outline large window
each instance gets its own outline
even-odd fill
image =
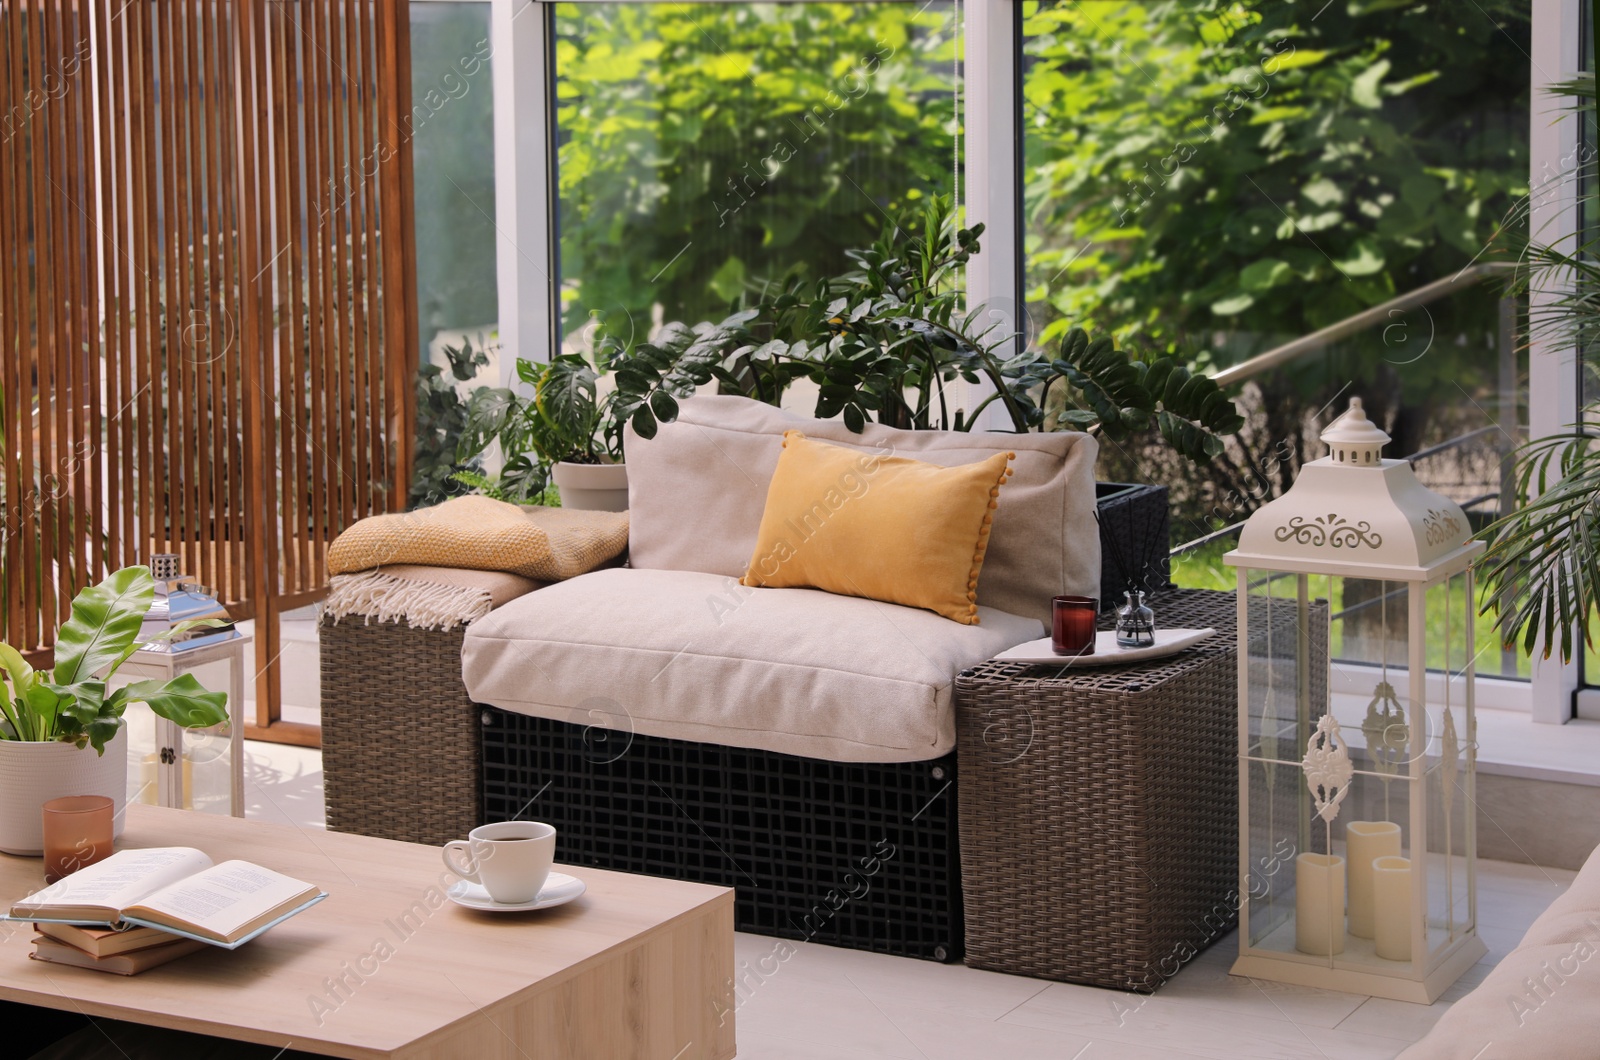
[[[643,336],[664,320],[719,319],[747,292],[763,284],[824,276],[847,268],[846,250],[871,244],[888,218],[924,196],[957,194],[959,184],[957,111],[960,25],[950,0],[925,3],[562,3],[554,7],[554,83],[557,144],[560,320],[566,346],[582,345],[590,323],[602,319],[623,338]]]
[[[1360,394],[1425,482],[1461,503],[1481,526],[1506,504],[1506,458],[1538,406],[1545,352],[1528,353],[1521,311],[1490,264],[1516,258],[1527,233],[1514,208],[1527,200],[1530,157],[1550,155],[1529,100],[1536,66],[1558,75],[1573,64],[1548,60],[1579,0],[1298,4],[1272,0],[968,0],[758,3],[493,0],[500,110],[495,159],[499,223],[499,318],[509,354],[540,359],[554,349],[587,349],[595,322],[637,340],[670,320],[716,319],[761,285],[834,273],[898,211],[930,195],[951,195],[987,226],[983,254],[967,267],[968,289],[1035,348],[1050,348],[1075,323],[1141,350],[1180,350],[1237,386],[1249,425],[1211,468],[1193,468],[1159,444],[1102,445],[1101,479],[1163,482],[1173,490],[1175,543],[1240,522],[1319,454],[1316,432],[1349,395]],[[1226,585],[1219,562],[1226,538],[1177,563],[1186,583]],[[1479,672],[1526,673],[1527,661],[1488,650]],[[1265,367],[1256,358],[1335,327],[1291,359]],[[1370,600],[1332,601],[1336,612],[1366,613]]]
[[[1483,262],[1517,255],[1526,225],[1504,224],[1528,186],[1528,24],[1526,11],[1507,4],[1292,5],[1269,0],[1139,3],[1025,2],[1022,13],[1026,295],[1031,323],[1046,346],[1075,323],[1147,349],[1183,351],[1216,370],[1230,367]],[[1473,272],[1423,304],[1381,313],[1375,322],[1268,371],[1240,370],[1249,426],[1210,468],[1193,468],[1160,443],[1102,446],[1102,478],[1166,482],[1173,490],[1175,543],[1241,520],[1288,484],[1301,461],[1321,455],[1315,434],[1356,393],[1394,438],[1388,456],[1417,455],[1418,476],[1484,521],[1500,512],[1503,460],[1516,439],[1525,361],[1502,321],[1503,274]],[[1184,559],[1179,578],[1191,584],[1232,585],[1218,561],[1234,540],[1226,537]],[[1489,653],[1480,670],[1518,672],[1517,658]],[[1364,614],[1364,600],[1334,601],[1337,613]]]

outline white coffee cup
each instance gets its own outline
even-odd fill
[[[443,860],[449,869],[464,879],[482,885],[495,902],[508,905],[530,903],[536,899],[550,872],[555,853],[556,831],[550,824],[526,821],[511,821],[484,825],[470,831],[468,840],[449,841],[442,849]],[[458,849],[467,854],[466,867],[456,864],[450,852]]]

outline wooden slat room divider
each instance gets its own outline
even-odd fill
[[[3,421],[0,637],[47,660],[55,627],[78,588],[158,550],[182,554],[185,570],[216,590],[236,617],[257,619],[257,735],[315,744],[317,731],[280,722],[279,615],[324,593],[326,544],[352,520],[403,506],[409,477],[416,361],[409,149],[400,118],[410,112],[409,0],[0,0],[0,381]]]

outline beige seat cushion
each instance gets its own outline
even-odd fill
[[[463,648],[463,679],[472,700],[530,715],[669,738],[755,748],[836,761],[896,762],[934,759],[954,747],[953,680],[960,670],[990,658],[1001,650],[1043,635],[1040,622],[983,607],[977,626],[957,624],[927,611],[813,590],[742,587],[734,577],[683,571],[608,569],[550,586],[512,601],[469,626]]]
[[[1496,966],[1477,987],[1447,1010],[1429,1034],[1401,1055],[1401,1060],[1590,1060],[1600,1056],[1600,854],[1592,855],[1567,892],[1556,899],[1528,930],[1521,943]]]
[[[842,422],[811,419],[744,398],[709,395],[684,400],[676,423],[662,425],[655,438],[646,442],[629,431],[625,439],[630,505],[630,565],[640,569],[696,571],[740,577],[749,566],[785,430],[800,430],[810,439],[947,466],[975,463],[1002,451],[1014,451],[1013,474],[1003,489],[977,589],[978,605],[1049,622],[1050,597],[1061,594],[1099,596],[1101,559],[1094,490],[1095,439],[1083,433],[1016,434],[901,431],[870,423],[862,434],[851,433]]]

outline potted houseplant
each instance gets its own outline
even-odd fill
[[[620,437],[614,441],[605,432],[612,396],[599,397],[598,382],[612,344],[604,338],[597,346],[598,371],[582,354],[562,354],[545,364],[519,359],[515,365],[519,379],[533,389],[531,400],[508,388],[480,388],[472,394],[458,448],[458,462],[477,456],[493,441],[498,441],[506,461],[495,479],[472,471],[455,474],[455,479],[496,498],[521,504],[539,501],[549,481],[557,486],[563,508],[622,511],[628,506],[626,467],[620,460]]]
[[[124,713],[130,702],[146,702],[156,714],[186,727],[208,727],[226,721],[226,694],[206,691],[190,673],[168,681],[143,680],[110,690],[107,684],[118,668],[141,646],[141,624],[154,598],[154,581],[147,566],[122,568],[98,584],[83,589],[73,601],[70,616],[57,633],[54,667],[36,671],[13,646],[0,643],[0,804],[0,852],[38,856],[42,851],[41,806],[47,800],[68,795],[104,795],[114,800],[117,834],[121,831],[127,784],[127,758]],[[209,622],[177,624],[166,636]]]
[[[646,439],[677,415],[677,399],[714,380],[721,390],[778,405],[789,384],[802,376],[818,385],[816,417],[841,417],[850,430],[861,431],[869,419],[900,429],[972,430],[987,406],[998,403],[1014,431],[1083,429],[1119,445],[1153,425],[1171,447],[1198,465],[1211,461],[1244,423],[1235,406],[1210,378],[1192,371],[1175,353],[1144,357],[1118,348],[1110,337],[1091,338],[1081,327],[1068,330],[1054,354],[1033,350],[1003,359],[997,350],[1007,336],[980,327],[982,308],[963,313],[958,271],[979,251],[983,226],[958,228],[948,199],[935,199],[920,217],[888,226],[874,246],[850,253],[856,268],[808,288],[798,282],[717,323],[668,324],[653,340],[614,354],[610,362],[616,382],[607,435],[619,434],[625,422]],[[1169,578],[1166,487],[1100,483],[1103,534],[1131,535],[1127,546],[1105,550],[1125,562],[1107,564],[1102,596],[1113,603],[1125,589],[1159,587]],[[989,393],[970,412],[957,406],[946,384],[958,378],[972,384],[987,380]]]
[[[581,354],[563,354],[544,365],[530,366],[533,370],[535,424],[530,434],[533,447],[550,468],[551,479],[559,491],[562,507],[621,512],[628,508],[628,484],[626,466],[620,459],[620,445],[609,449],[602,435],[609,399],[598,398],[598,370]],[[603,367],[605,359],[603,344],[599,360]],[[519,373],[528,362],[519,362]]]

